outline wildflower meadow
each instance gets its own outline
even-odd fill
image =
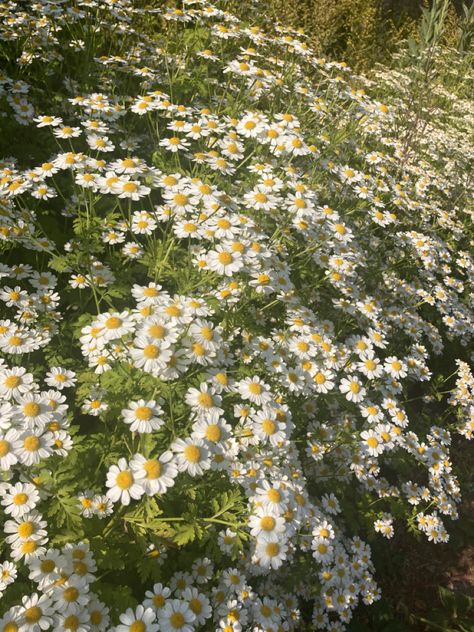
[[[261,24],[219,2],[195,0],[173,3],[124,0],[7,0],[0,4],[0,146],[0,632],[76,631],[155,632],[263,632],[356,630],[357,618],[383,597],[373,547],[393,557],[397,535],[447,548],[465,491],[459,473],[467,443],[474,435],[474,279],[472,177],[474,171],[472,73],[460,57],[429,44],[407,53],[396,68],[378,68],[359,76],[347,64],[317,56],[302,35],[289,28]],[[376,632],[408,630],[394,621]]]

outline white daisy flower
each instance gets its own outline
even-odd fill
[[[211,464],[209,453],[202,440],[189,438],[185,439],[178,439],[172,444],[171,448],[176,454],[176,461],[179,472],[187,472],[192,476],[202,475],[204,471],[210,468]]]
[[[158,459],[147,457],[137,453],[130,462],[130,467],[133,473],[137,475],[144,490],[147,495],[164,494],[168,488],[173,486],[178,473],[178,469],[171,451],[166,451],[160,455]]]
[[[76,375],[74,371],[67,370],[60,367],[52,367],[49,372],[46,373],[45,381],[49,386],[54,387],[60,390],[64,388],[68,388],[74,385],[76,381],[75,375]]]
[[[130,402],[127,409],[123,409],[122,413],[125,423],[129,424],[131,432],[149,433],[159,429],[164,423],[163,416],[164,412],[161,406],[154,400],[145,401],[141,399],[135,402]]]
[[[114,503],[119,501],[124,505],[129,505],[131,499],[137,500],[143,495],[144,491],[140,476],[137,472],[133,472],[124,458],[120,458],[117,464],[110,467],[107,476],[106,486],[110,488],[107,492],[107,497]]]
[[[115,629],[116,632],[156,632],[160,629],[157,623],[156,625],[156,612],[151,608],[146,608],[142,605],[139,605],[135,610],[128,608],[125,613],[120,615],[120,623]]]
[[[192,611],[187,601],[179,599],[173,599],[168,601],[164,607],[158,611],[158,620],[160,632],[194,632],[194,621],[196,620],[196,616]]]
[[[18,483],[7,486],[3,491],[0,489],[2,496],[1,504],[3,505],[5,513],[15,519],[20,519],[34,509],[40,498],[39,493],[35,486],[29,483]]]

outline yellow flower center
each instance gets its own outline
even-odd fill
[[[127,193],[131,193],[136,192],[137,188],[138,188],[136,184],[133,182],[128,182],[124,184],[123,185],[123,191]]]
[[[148,421],[152,416],[152,410],[150,407],[146,406],[139,406],[135,411],[135,415],[138,420],[143,421]]]
[[[144,346],[143,353],[144,357],[148,359],[154,359],[158,356],[160,352],[159,348],[155,345],[151,344]]]
[[[267,498],[272,502],[276,503],[280,502],[281,498],[281,494],[279,490],[275,489],[269,489],[267,493]]]
[[[17,531],[18,535],[22,538],[27,538],[33,534],[34,530],[34,524],[31,522],[24,522],[20,524],[19,525]]]
[[[29,541],[24,542],[21,547],[21,551],[26,555],[32,553],[37,550],[37,545],[36,541],[32,540],[27,540]]]
[[[201,330],[201,334],[203,338],[207,341],[212,341],[214,337],[214,333],[211,327],[202,327]]]
[[[143,468],[145,470],[147,479],[152,480],[159,478],[161,474],[161,465],[159,461],[155,459],[150,459],[144,463]]]
[[[379,443],[378,440],[374,437],[370,437],[367,439],[367,443],[371,448],[375,448],[377,447]]]
[[[25,416],[30,417],[35,417],[39,414],[40,410],[40,405],[35,402],[29,402],[23,405],[23,412]]]
[[[69,587],[64,591],[63,596],[64,600],[70,603],[76,601],[79,595],[79,592],[77,588],[73,586],[72,586],[70,587]]]
[[[193,445],[189,445],[184,449],[183,453],[187,461],[191,462],[192,463],[196,463],[200,460],[201,454],[200,448],[197,446]]]
[[[18,506],[21,505],[25,504],[28,500],[28,498],[27,494],[23,493],[17,493],[13,498],[13,503]]]
[[[265,516],[261,518],[260,523],[261,528],[266,531],[272,531],[275,527],[276,522],[274,518],[271,516]]]
[[[106,320],[105,325],[108,329],[115,329],[119,328],[122,324],[122,320],[118,317],[114,316],[110,317]]]
[[[218,258],[219,263],[223,265],[229,265],[233,262],[232,255],[228,252],[224,251],[219,253]]]
[[[152,600],[155,607],[158,608],[162,608],[164,605],[166,600],[165,599],[162,594],[157,594],[159,595],[155,595]]]
[[[119,488],[124,490],[128,489],[132,486],[133,482],[133,477],[130,471],[125,470],[120,472],[119,472],[116,478],[116,483]]]
[[[170,625],[175,629],[179,629],[182,628],[185,622],[185,619],[182,613],[178,612],[174,612],[171,616],[169,620]]]
[[[217,442],[220,440],[221,436],[221,431],[220,427],[216,424],[212,424],[207,427],[206,432],[206,439],[213,442]]]
[[[29,608],[25,611],[23,616],[28,624],[33,624],[38,622],[41,618],[43,613],[42,612],[41,608],[37,606],[34,606]]]
[[[31,452],[37,451],[40,445],[40,441],[38,437],[34,435],[33,435],[26,437],[23,442],[24,449]]]
[[[190,600],[189,605],[191,610],[196,614],[200,614],[202,611],[202,604],[200,600],[196,598],[194,598]]]
[[[168,316],[177,317],[181,315],[181,309],[179,306],[175,305],[170,305],[165,310]]]
[[[213,401],[212,397],[209,393],[203,392],[201,392],[198,397],[198,402],[200,406],[204,408],[208,408],[212,407],[214,402]]]
[[[4,385],[8,388],[14,388],[18,386],[19,383],[20,385],[21,379],[16,375],[10,375],[3,381]]]
[[[179,206],[183,206],[187,204],[188,200],[188,196],[184,194],[178,193],[174,195],[174,200],[175,204]]]
[[[274,434],[276,430],[276,425],[273,421],[269,419],[265,419],[262,423],[262,429],[265,434],[270,435]]]

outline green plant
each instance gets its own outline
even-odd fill
[[[419,617],[420,621],[425,624],[427,632],[473,632],[474,628],[474,598],[468,596],[458,591],[453,591],[440,586],[439,589],[439,597],[442,607],[436,608],[430,613],[429,618]]]

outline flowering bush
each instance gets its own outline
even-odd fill
[[[0,165],[3,318],[0,322],[0,469],[0,499],[4,535],[0,579],[3,632],[46,630],[223,631],[344,630],[357,605],[379,599],[370,547],[360,536],[392,538],[396,527],[423,533],[435,543],[449,540],[447,521],[457,518],[461,491],[449,456],[452,431],[472,438],[474,381],[467,363],[473,336],[472,308],[474,268],[465,200],[473,153],[466,140],[472,120],[472,104],[439,90],[440,104],[414,149],[407,115],[414,106],[402,89],[386,103],[380,101],[405,75],[380,75],[376,83],[354,75],[346,65],[320,59],[290,32],[267,33],[204,1],[185,1],[185,8],[140,8],[127,0],[48,1],[23,9],[21,3],[3,3],[1,35],[6,70],[1,79],[3,118],[8,155]],[[443,393],[458,370],[456,388]]]

